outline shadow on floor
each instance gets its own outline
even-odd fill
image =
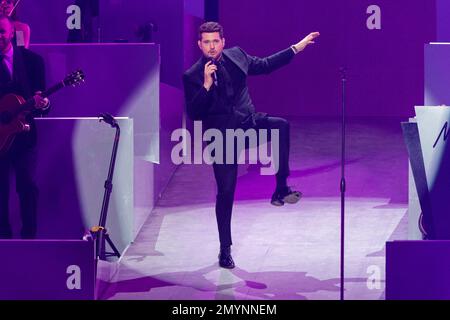
[[[249,272],[237,267],[231,270],[221,269],[214,263],[213,265],[193,271],[188,272],[184,271],[178,272],[157,274],[138,278],[110,283],[102,281],[98,282],[101,301],[109,299],[120,293],[147,293],[154,289],[164,287],[180,287],[186,289],[193,289],[187,291],[185,296],[175,293],[175,299],[188,300],[204,299],[223,300],[262,299],[275,300],[307,300],[303,293],[308,293],[320,291],[339,292],[339,278],[321,280],[308,275],[304,272],[278,271]],[[212,272],[218,272],[218,284],[214,283],[205,276]],[[346,279],[346,282],[365,282],[366,278]]]

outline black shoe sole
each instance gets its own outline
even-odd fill
[[[294,192],[286,196],[282,199],[279,199],[271,201],[271,204],[275,206],[282,206],[286,203],[293,204],[297,203],[301,198],[302,197],[302,193],[298,192]]]
[[[284,197],[283,200],[285,203],[294,204],[296,203],[301,199],[302,195],[300,192],[294,192]]]
[[[271,201],[271,203],[272,205],[277,206],[279,207],[284,205],[284,202],[281,200],[274,200],[276,201]]]

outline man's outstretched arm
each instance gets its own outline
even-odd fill
[[[300,41],[299,42],[284,50],[267,57],[263,58],[247,55],[247,58],[249,62],[249,69],[248,74],[250,75],[267,74],[289,63],[295,55],[302,51],[309,45],[315,43],[314,39],[316,38],[321,34],[318,32],[312,32]]]

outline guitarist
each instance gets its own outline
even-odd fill
[[[0,156],[0,239],[12,238],[12,232],[9,220],[9,176],[11,171],[15,171],[16,185],[16,190],[19,196],[20,210],[22,220],[21,239],[33,239],[36,235],[36,217],[38,194],[38,188],[35,181],[36,161],[36,149],[37,139],[36,130],[33,118],[48,113],[49,109],[49,101],[39,95],[45,88],[45,73],[44,62],[41,56],[27,49],[13,45],[14,27],[10,18],[4,15],[0,15],[0,104],[2,96],[12,93],[19,95],[26,99],[33,97],[35,102],[35,109],[27,116],[30,126],[30,131],[17,134],[13,144],[6,154]]]

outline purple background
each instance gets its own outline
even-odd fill
[[[153,41],[161,46],[161,81],[181,89],[181,74],[183,70],[183,56],[185,52],[183,44],[184,30],[184,20],[188,20],[192,16],[203,16],[202,0],[191,0],[187,1],[181,0],[149,0],[100,0],[100,17],[94,19],[95,33],[100,42],[113,42],[120,39],[131,43],[141,41],[136,34],[137,27],[149,22],[153,23],[157,29],[153,34]],[[67,41],[68,31],[66,27],[66,21],[69,16],[66,12],[68,6],[74,4],[76,0],[39,0],[39,6],[35,5],[35,0],[22,0],[18,8],[18,14],[21,20],[28,23],[32,30],[31,43],[63,43]],[[100,35],[98,38],[98,30],[100,30]]]
[[[443,42],[450,42],[450,23],[449,25],[450,17],[450,1],[446,0],[436,0],[437,20],[437,37],[436,41]]]
[[[347,100],[348,114],[352,116],[393,116],[408,117],[413,115],[413,106],[423,104],[423,44],[432,41],[450,39],[446,16],[450,5],[446,0],[420,0],[412,2],[405,0],[380,0],[375,3],[381,7],[382,30],[368,30],[366,26],[367,15],[366,8],[374,3],[367,0],[319,1],[302,1],[288,0],[281,3],[274,0],[261,1],[251,0],[244,1],[229,0],[220,2],[220,21],[224,26],[228,47],[238,45],[251,54],[265,56],[282,49],[298,41],[311,31],[320,30],[321,35],[316,44],[302,53],[287,67],[267,77],[253,77],[249,80],[252,96],[258,109],[282,115],[303,116],[335,116],[340,114],[341,88],[339,67],[347,68]],[[203,14],[202,1],[147,1],[101,0],[99,25],[101,30],[101,39],[106,42],[121,38],[136,42],[134,31],[136,26],[148,21],[154,22],[159,28],[154,34],[155,42],[161,44],[161,81],[181,90],[181,75],[199,55],[196,45],[196,29]],[[24,0],[19,9],[19,15],[32,26],[32,42],[64,42],[67,37],[65,22],[68,15],[64,10],[74,1],[64,0],[41,0],[41,6],[32,6],[31,0]],[[47,15],[51,15],[53,19],[42,19]]]
[[[413,105],[423,104],[423,44],[436,39],[436,8],[435,1],[425,0],[412,1],[402,0],[380,0],[375,3],[381,7],[382,30],[368,30],[366,26],[366,8],[374,2],[365,0],[325,1],[299,1],[291,0],[280,2],[272,0],[262,2],[255,0],[242,1],[236,0],[220,1],[220,21],[224,28],[228,47],[239,45],[251,55],[265,56],[282,49],[300,40],[311,31],[321,31],[321,36],[314,45],[306,49],[287,67],[267,77],[256,77],[249,79],[250,89],[257,109],[281,115],[308,116],[335,116],[340,114],[340,97],[341,84],[339,76],[339,67],[347,68],[347,106],[349,116],[397,116],[406,117],[414,114]]]
[[[347,108],[349,116],[400,116],[405,118],[414,115],[413,106],[423,104],[424,43],[446,37],[447,23],[444,12],[450,5],[443,0],[410,2],[405,0],[381,0],[375,3],[381,7],[382,30],[370,30],[366,29],[367,7],[373,3],[369,1],[301,1],[287,0],[280,3],[273,0],[261,1],[250,0],[244,1],[229,0],[220,2],[220,21],[224,26],[228,46],[239,45],[251,54],[265,56],[282,49],[298,41],[310,31],[320,30],[321,35],[316,44],[301,53],[290,65],[269,76],[251,77],[249,81],[251,93],[257,109],[274,114],[294,116],[338,116],[341,110],[341,83],[338,68],[344,67],[348,69],[347,96]],[[152,194],[143,193],[138,195],[136,201],[139,206],[151,208],[165,187],[175,169],[170,160],[171,143],[169,139],[171,131],[182,126],[183,118],[183,94],[180,84],[181,75],[200,55],[197,45],[197,28],[203,17],[202,0],[150,1],[100,0],[100,25],[103,42],[121,38],[135,41],[134,26],[150,20],[159,26],[154,35],[154,41],[160,44],[161,64],[160,105],[160,163],[148,169],[142,161],[137,161],[138,171],[143,173],[143,180],[136,185],[137,189],[152,190]],[[19,16],[32,26],[32,43],[65,42],[68,33],[64,22],[68,16],[65,9],[75,1],[63,0],[40,0],[40,6],[35,6],[31,0],[24,0],[19,7]],[[117,101],[129,94],[139,83],[138,78],[128,82],[128,89],[116,92],[120,97],[113,96]],[[100,99],[103,103],[111,87],[105,84]],[[74,114],[73,110],[63,115],[68,116],[93,115],[92,110],[83,114]],[[106,56],[113,71],[117,70],[116,63]],[[53,99],[66,98],[73,93],[68,91]],[[119,65],[129,65],[128,61],[113,60]],[[90,70],[90,80],[96,70]],[[122,81],[112,76],[111,81]],[[81,92],[87,88],[81,88],[76,92]],[[100,100],[97,95],[92,100]]]

